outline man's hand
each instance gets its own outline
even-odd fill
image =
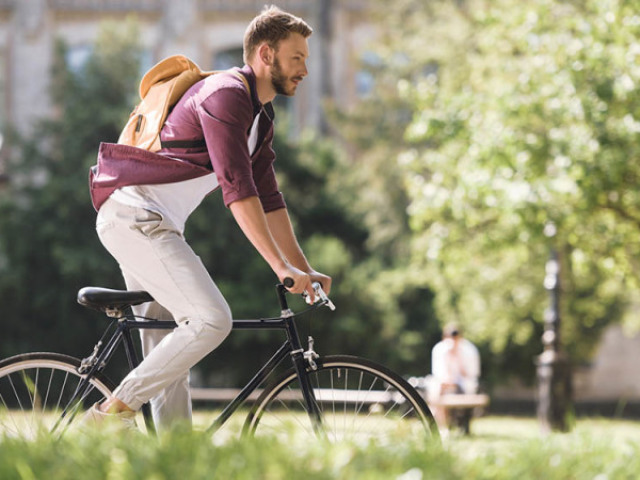
[[[293,284],[291,287],[287,287],[290,292],[297,294],[301,294],[306,291],[313,293],[312,283],[309,275],[301,270],[288,264],[283,269],[276,272],[280,282],[284,284],[287,277],[293,280]]]
[[[311,270],[309,273],[310,278],[312,283],[316,282],[320,283],[324,292],[329,295],[331,289],[332,281],[331,277],[321,273],[314,271],[316,270]]]
[[[288,272],[282,273],[278,272],[279,280],[284,283],[284,279],[288,277],[294,280],[294,285],[287,289],[293,293],[301,294],[305,292],[309,295],[311,303],[316,302],[315,292],[312,286],[314,282],[320,283],[324,292],[328,295],[331,287],[332,279],[328,276],[312,270],[308,274],[294,267],[289,265]]]

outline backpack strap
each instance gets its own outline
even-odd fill
[[[181,148],[185,149],[192,148],[206,148],[206,143],[204,139],[200,140],[174,140],[160,141],[161,148]],[[237,71],[233,70],[226,70],[228,71],[212,72],[213,73],[229,73],[233,75],[242,81],[249,96],[251,96],[251,92],[248,80],[246,78],[243,74]]]
[[[235,77],[240,79],[243,83],[247,92],[251,98],[251,91],[249,83],[247,79],[243,74],[238,71],[232,70],[231,70],[226,71],[228,72],[235,76]]]
[[[185,149],[192,148],[203,148],[207,146],[205,140],[166,140],[168,141],[161,140],[160,142],[162,149],[171,148],[181,148]]]

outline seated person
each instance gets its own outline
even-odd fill
[[[472,394],[477,393],[480,373],[480,358],[478,350],[474,344],[463,337],[461,329],[453,324],[448,324],[443,331],[443,339],[434,346],[432,352],[432,375],[429,382],[429,400],[432,406],[436,420],[439,426],[444,429],[448,427],[449,421],[447,410],[439,405],[439,399],[442,395],[459,393]]]

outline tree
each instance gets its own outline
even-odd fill
[[[587,360],[604,326],[621,319],[627,300],[638,290],[640,241],[640,198],[636,186],[640,168],[634,160],[639,151],[640,71],[637,67],[639,22],[636,13],[640,2],[556,1],[519,2],[512,0],[422,3],[408,0],[399,2],[387,22],[391,29],[406,19],[407,27],[387,48],[408,58],[411,65],[438,65],[418,78],[399,78],[396,91],[412,106],[413,119],[405,133],[405,150],[396,158],[406,181],[413,238],[413,262],[432,283],[439,317],[461,321],[471,337],[487,344],[504,359],[497,366],[504,372],[533,375],[532,355],[539,353],[543,314],[548,301],[542,282],[551,247],[561,254],[563,342],[574,361]],[[552,242],[542,233],[546,224],[553,223],[558,231]]]
[[[64,43],[57,44],[52,76],[51,94],[55,109],[55,117],[43,120],[28,138],[14,138],[12,150],[15,154],[9,168],[11,183],[0,197],[0,302],[3,306],[2,326],[3,340],[0,349],[2,356],[36,349],[59,350],[78,355],[87,353],[103,324],[87,323],[88,312],[77,305],[74,294],[85,285],[118,286],[120,274],[117,267],[104,252],[94,231],[95,215],[88,194],[88,169],[94,164],[99,141],[115,141],[131,107],[131,101],[139,73],[139,53],[135,23],[118,24],[106,23],[95,42],[93,53],[80,71],[72,72],[66,65]]]

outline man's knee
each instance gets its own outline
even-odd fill
[[[233,323],[231,311],[227,310],[224,315],[222,315],[216,318],[215,327],[220,333],[222,335],[225,337],[229,335],[232,329]]]
[[[215,316],[203,319],[203,334],[211,337],[212,341],[218,343],[228,336],[231,331],[233,322],[232,321],[232,315],[230,309],[228,308],[218,310]]]

